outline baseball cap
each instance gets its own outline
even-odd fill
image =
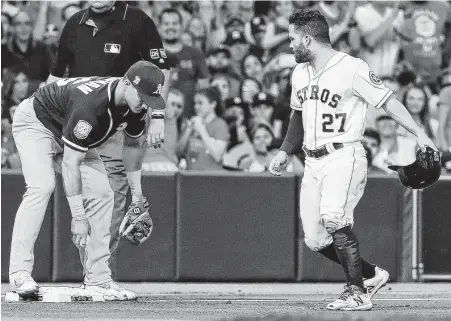
[[[162,71],[154,64],[148,61],[138,61],[129,68],[126,73],[126,77],[130,80],[131,84],[136,88],[140,97],[149,108],[160,110],[165,109],[165,101],[161,95],[162,87],[165,81],[165,77]]]
[[[272,106],[274,106],[274,100],[273,96],[264,92],[260,92],[256,94],[255,94],[253,98],[253,106],[258,106],[256,105],[264,104]]]
[[[242,97],[237,96],[235,97],[227,98],[224,102],[225,107],[226,109],[232,107],[232,106],[245,107],[246,105],[246,103],[240,98]]]
[[[258,33],[259,32],[264,32],[266,29],[266,21],[263,15],[256,15],[258,16],[254,16],[250,22],[251,28],[251,33],[254,34]]]
[[[232,31],[232,32],[228,34],[226,39],[224,43],[225,44],[229,46],[231,46],[237,43],[239,43],[246,44],[247,42],[245,37],[243,33],[239,31]]]

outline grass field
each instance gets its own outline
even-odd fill
[[[372,311],[364,312],[334,312],[325,310],[326,304],[337,297],[342,290],[342,285],[337,283],[261,283],[255,284],[241,283],[129,283],[123,285],[139,293],[140,297],[137,302],[73,303],[53,303],[31,302],[9,303],[2,300],[8,288],[7,284],[2,284],[1,319],[22,321],[41,320],[201,320],[231,320],[298,321],[311,320],[348,321],[413,320],[417,321],[440,320],[451,320],[451,283],[390,283],[377,294],[373,301],[374,306]],[[63,285],[68,286],[79,286],[75,284],[41,284],[45,286]]]

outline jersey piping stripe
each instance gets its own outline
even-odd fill
[[[344,206],[343,207],[343,212],[345,215],[345,210],[347,205],[349,192],[352,181],[353,176],[354,172],[355,162],[356,161],[355,156],[355,147],[353,147],[353,163],[352,167],[351,176],[349,183],[347,192]]]
[[[91,147],[103,141],[108,135],[111,131],[113,126],[113,120],[112,115],[110,109],[107,109],[110,119],[110,122],[108,130],[106,134],[98,141],[92,144],[90,144],[90,148]]]
[[[128,4],[127,3],[125,10],[123,18],[124,21],[127,13],[128,8]]]
[[[80,146],[70,141],[63,136],[62,137],[63,142],[71,148],[75,150],[83,152],[87,152],[88,150],[88,148]]]
[[[376,108],[380,108],[387,100],[393,93],[392,89],[391,91],[390,89],[386,94],[381,100],[375,107]]]
[[[124,132],[124,133],[131,138],[137,138],[141,137],[144,132],[144,130],[139,133],[138,135],[133,135],[129,134],[125,129]]]

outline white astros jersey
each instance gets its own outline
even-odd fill
[[[370,69],[366,62],[342,52],[337,52],[316,74],[309,63],[298,64],[292,73],[292,81],[291,108],[295,110],[302,110],[304,131],[304,144],[306,148],[312,150],[329,143],[350,143],[362,140],[365,127],[365,120],[367,108],[371,106],[379,108],[385,103],[392,93]]]

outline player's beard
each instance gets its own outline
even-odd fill
[[[302,43],[297,47],[293,48],[293,50],[295,57],[295,61],[298,63],[302,63],[311,62],[313,59],[313,55],[309,49],[307,49]]]

